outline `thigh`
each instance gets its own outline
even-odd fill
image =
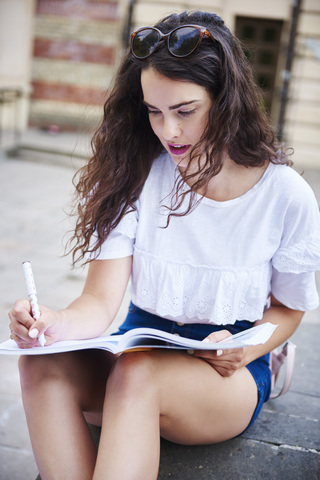
[[[22,391],[29,395],[36,395],[43,387],[48,391],[52,390],[61,392],[61,395],[71,396],[84,412],[101,413],[103,406],[106,384],[110,371],[115,360],[115,356],[107,352],[97,349],[93,349],[46,355],[28,356],[21,356],[19,362]]]
[[[213,367],[203,360],[186,354],[176,353],[159,352],[153,356],[158,365],[155,369],[158,388],[160,389],[161,411],[160,427],[162,436],[167,439],[182,444],[199,444],[220,442],[235,437],[244,431],[249,424],[257,405],[258,395],[256,383],[247,368],[238,369],[231,377],[223,377],[215,371]]]

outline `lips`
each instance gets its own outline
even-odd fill
[[[168,144],[169,149],[172,154],[175,155],[181,155],[185,154],[190,147],[191,145],[172,144],[171,144]]]

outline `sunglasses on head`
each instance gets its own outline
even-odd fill
[[[137,30],[131,34],[131,51],[134,56],[139,59],[144,59],[150,56],[155,50],[159,42],[166,39],[169,52],[176,57],[185,57],[193,53],[200,45],[204,36],[208,37],[215,40],[209,31],[205,27],[194,25],[183,25],[176,28],[164,35],[160,30],[154,27],[144,27]]]

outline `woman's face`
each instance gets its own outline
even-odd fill
[[[206,89],[194,83],[185,81],[173,80],[160,74],[152,68],[150,68],[141,72],[141,82],[144,99],[144,102],[148,109],[150,124],[155,134],[171,156],[174,162],[181,167],[186,167],[192,147],[200,140],[207,125],[209,111],[212,106],[212,101],[210,96]]]

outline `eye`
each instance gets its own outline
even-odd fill
[[[179,115],[183,117],[187,117],[190,116],[196,112],[196,110],[194,109],[191,110],[181,111],[178,112]]]
[[[161,114],[161,111],[154,109],[152,109],[148,108],[148,114],[151,115],[156,116]]]

